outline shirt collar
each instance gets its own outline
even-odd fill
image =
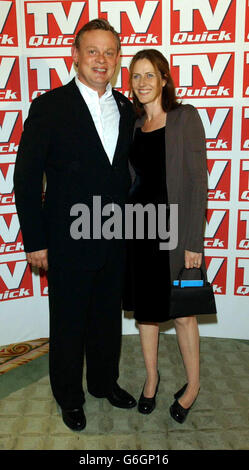
[[[75,81],[84,98],[92,100],[98,98],[99,98],[98,92],[87,86],[82,82],[79,79],[77,75],[75,77]],[[100,99],[103,101],[107,99],[112,96],[112,87],[110,83],[108,83],[106,87],[106,91],[105,92],[101,97]]]

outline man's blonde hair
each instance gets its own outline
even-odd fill
[[[110,31],[114,36],[116,40],[117,44],[117,52],[119,52],[121,48],[121,46],[120,39],[118,34],[115,30],[110,24],[107,20],[101,18],[97,18],[85,24],[78,32],[75,38],[74,44],[78,50],[79,48],[80,50],[80,39],[85,32],[94,30],[98,30]]]

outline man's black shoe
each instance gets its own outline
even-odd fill
[[[116,382],[111,393],[109,393],[106,397],[111,404],[116,407],[121,408],[127,408],[127,409],[135,407],[137,403],[135,399],[127,392],[125,390],[121,389],[117,383]]]
[[[67,410],[61,409],[61,410],[63,421],[66,425],[68,427],[73,431],[81,431],[85,428],[86,424],[86,418],[82,407],[79,409]]]

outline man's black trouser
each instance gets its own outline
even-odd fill
[[[84,402],[84,393],[82,385],[84,352],[86,356],[86,375],[88,391],[94,395],[100,397],[106,396],[119,376],[119,361],[121,341],[121,300],[124,270],[124,250],[122,242],[115,240],[109,240],[108,253],[106,263],[101,269],[96,271],[60,268],[60,269],[49,268],[48,275],[50,315],[50,346],[49,359],[51,387],[55,398],[59,405],[65,409],[79,408]]]

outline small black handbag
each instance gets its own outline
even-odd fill
[[[178,285],[171,285],[170,306],[170,310],[169,315],[171,319],[203,314],[216,314],[216,304],[212,286],[205,277],[202,269],[200,267],[201,277],[201,281],[187,281],[181,279],[183,272],[186,269],[183,267],[179,272],[177,281],[175,283],[178,281]],[[194,285],[196,284],[203,284],[201,285]]]

